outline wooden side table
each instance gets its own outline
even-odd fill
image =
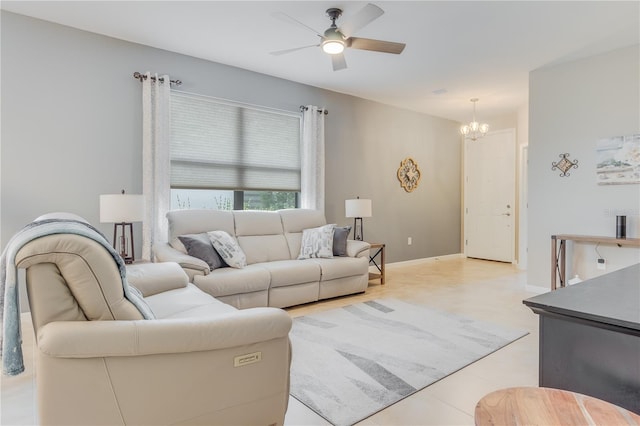
[[[561,288],[567,286],[566,271],[566,241],[582,242],[586,243],[605,244],[614,244],[620,247],[626,246],[631,247],[640,247],[640,238],[630,238],[620,239],[613,237],[592,236],[582,235],[573,235],[562,234],[551,236],[551,290],[556,290],[558,286],[557,280]]]
[[[373,250],[373,254],[370,255],[370,263],[377,268],[378,272],[376,273],[369,273],[369,280],[380,279],[381,286],[385,284],[385,243],[370,243],[371,249]],[[379,265],[376,261],[376,257],[380,256]]]
[[[596,398],[568,391],[551,388],[521,387],[498,390],[483,397],[476,406],[474,419],[477,426],[486,425],[561,425],[565,426],[580,425],[640,425],[640,416],[620,407]]]

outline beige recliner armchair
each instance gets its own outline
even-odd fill
[[[84,235],[58,234],[38,238],[26,244],[16,254],[15,265],[26,270],[26,283],[37,343],[36,372],[39,420],[44,425],[186,425],[283,424],[289,393],[290,345],[288,335],[292,321],[285,312],[274,308],[236,309],[219,301],[190,284],[186,275],[178,265],[173,263],[137,265],[130,267],[127,280],[140,290],[157,319],[145,320],[135,306],[123,296],[123,288],[118,267],[105,247]]]

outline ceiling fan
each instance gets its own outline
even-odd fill
[[[320,39],[320,44],[316,44],[272,52],[272,55],[281,55],[312,47],[321,47],[323,51],[331,56],[334,72],[348,67],[343,53],[345,48],[349,48],[396,54],[401,54],[406,44],[365,38],[353,37],[352,35],[381,16],[384,12],[381,8],[370,3],[338,27],[336,21],[342,14],[342,10],[338,8],[329,8],[326,12],[332,23],[330,27],[322,34],[292,17],[281,12],[275,13],[274,16],[299,25],[314,32]]]

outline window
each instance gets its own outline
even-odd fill
[[[248,209],[257,210],[274,210],[288,208],[295,208],[299,207],[299,192],[283,191],[243,191],[171,188],[171,209],[193,209],[236,210]]]
[[[300,187],[300,151],[301,117],[297,114],[248,106],[181,92],[172,92],[171,105],[171,208],[254,209],[271,210],[298,207]]]

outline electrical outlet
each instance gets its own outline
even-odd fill
[[[412,237],[408,237],[407,243],[408,245],[412,245]]]
[[[604,258],[598,258],[597,261],[597,269],[600,270],[606,270],[606,262]]]

